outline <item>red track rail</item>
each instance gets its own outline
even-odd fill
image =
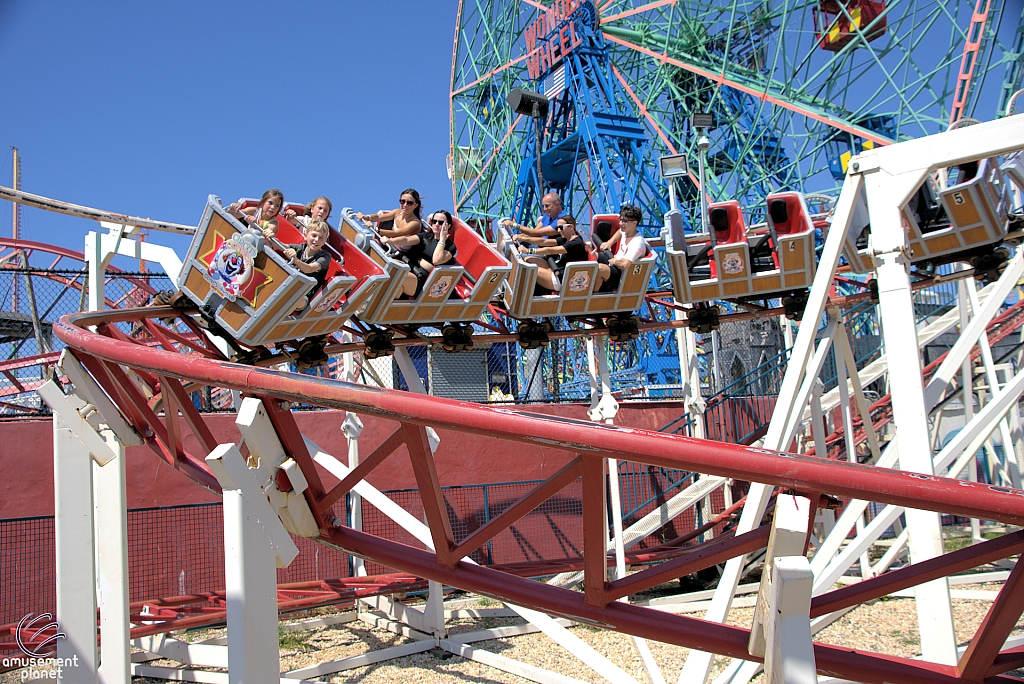
[[[615,599],[765,546],[768,527],[715,541],[617,581],[605,581],[607,531],[604,521],[603,479],[605,457],[767,483],[804,492],[816,500],[818,492],[1024,525],[1024,492],[997,487],[645,431],[570,420],[388,390],[372,389],[334,380],[284,373],[222,361],[213,351],[185,355],[159,318],[178,315],[165,308],[74,315],[62,318],[54,330],[97,379],[155,453],[199,483],[216,491],[218,485],[203,459],[217,444],[186,396],[182,382],[235,389],[262,400],[286,451],[300,465],[309,485],[304,495],[321,527],[320,542],[413,575],[552,614],[669,643],[747,659],[748,630],[621,603]],[[562,449],[576,455],[565,467],[466,539],[454,539],[424,428],[428,426]],[[459,560],[578,478],[583,479],[584,593],[562,589]],[[958,667],[815,643],[816,664],[822,673],[869,682],[975,682],[988,675],[987,681],[1021,681],[998,674],[1021,664],[1016,651],[998,652],[1005,636],[1024,610],[1024,592],[1013,590],[1024,571],[1017,566]],[[436,552],[411,547],[344,527],[332,513],[331,506],[404,444],[412,464]],[[326,491],[290,412],[280,406],[286,400],[356,411],[398,421],[399,428],[340,483]],[[956,564],[940,563],[915,568],[912,585],[946,575],[950,567],[986,563],[994,556],[1005,557],[1024,551],[1024,540],[1009,536],[998,549],[974,547],[961,551]],[[117,332],[115,321],[142,321],[152,339],[136,340]],[[187,425],[204,451],[194,454],[186,450],[181,430]],[[123,369],[127,366],[155,396],[148,402]],[[169,408],[162,417],[152,408],[161,404]],[[859,601],[855,592],[840,599]],[[819,600],[826,606],[831,593]]]

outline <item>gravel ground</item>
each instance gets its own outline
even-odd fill
[[[888,598],[860,606],[817,634],[815,639],[820,642],[910,657],[918,655],[920,646],[914,602],[910,599]],[[487,682],[520,683],[528,680],[477,662],[436,650],[416,654],[319,678],[323,681],[371,684],[422,683],[476,683]],[[407,638],[359,621],[344,624],[281,634],[281,671],[305,667],[410,642]],[[535,633],[473,643],[475,647],[587,682],[607,681],[541,633]],[[574,634],[642,683],[649,681],[631,637],[586,626],[571,628]],[[963,643],[972,635],[991,605],[988,601],[953,599],[958,642]],[[667,682],[676,682],[688,649],[649,641],[650,649]],[[450,619],[448,626],[451,634],[507,625],[524,624],[520,618]],[[739,608],[731,611],[729,624],[749,626],[753,608]],[[222,629],[191,632],[181,637],[189,641],[198,641],[224,635]],[[16,670],[0,675],[0,684],[14,684],[22,681],[22,671]],[[999,584],[961,585],[958,589],[998,590]],[[717,674],[728,664],[727,658],[716,658],[713,672]],[[164,680],[133,678],[137,684],[150,683],[157,684]],[[174,666],[171,661],[152,661],[151,665]],[[1023,618],[1013,633],[1024,633]]]

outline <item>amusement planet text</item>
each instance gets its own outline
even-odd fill
[[[4,668],[23,668],[20,674],[21,681],[44,679],[56,679],[63,676],[63,667],[77,667],[79,658],[78,654],[65,658],[47,657],[30,657],[26,656],[6,657],[0,660]]]

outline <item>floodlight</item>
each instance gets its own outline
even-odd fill
[[[513,110],[518,114],[529,116],[535,118],[543,118],[547,116],[549,99],[544,95],[520,88],[514,88],[506,97],[506,101]]]
[[[686,157],[684,154],[673,155],[660,157],[659,161],[661,176],[667,179],[688,175],[688,165]]]
[[[691,116],[691,126],[695,128],[715,128],[715,119],[713,113],[693,113]]]

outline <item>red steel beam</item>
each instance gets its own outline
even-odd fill
[[[333,488],[316,502],[322,511],[326,511],[338,501],[357,484],[364,479],[379,465],[405,442],[405,436],[401,429],[394,432],[389,438],[364,459],[360,459],[359,464],[342,480]]]
[[[89,355],[142,370],[259,395],[356,411],[423,426],[430,426],[577,452],[585,459],[611,457],[667,468],[678,468],[731,478],[761,482],[804,491],[819,491],[831,494],[1020,525],[1024,525],[1024,492],[964,481],[772,451],[629,428],[522,413],[508,408],[492,407],[389,390],[367,388],[332,379],[301,376],[141,347],[128,341],[115,340],[79,327],[104,322],[118,314],[86,313],[62,317],[54,327],[59,339]],[[296,458],[311,485],[320,481],[306,452],[305,463]],[[296,427],[292,436],[282,435],[304,447]],[[288,412],[268,411],[272,416]]]
[[[733,537],[716,539],[674,559],[608,584],[605,593],[606,600],[612,600],[639,592],[665,582],[681,577],[741,555],[766,547],[771,529],[771,525],[763,525],[749,532]]]
[[[935,579],[948,576],[1019,553],[1024,549],[1024,531],[1018,531],[908,566],[814,597],[811,602],[810,615],[811,619],[890,594]]]
[[[307,481],[307,487],[303,494],[321,530],[326,529],[330,515],[316,503],[324,496],[324,487],[312,458],[290,410],[283,409],[278,401],[261,397],[266,412],[277,434],[286,453],[295,460]],[[214,361],[214,363],[231,365],[226,362]]]
[[[1024,563],[1017,562],[964,653],[958,663],[958,668],[963,678],[969,681],[982,681],[990,671],[1006,639],[1014,628],[1024,609]]]
[[[438,562],[448,567],[454,566],[456,559],[451,555],[454,544],[454,536],[426,432],[423,426],[403,423],[401,427],[428,524]]]
[[[606,459],[602,458],[581,459],[583,526],[583,546],[584,592],[586,605],[591,607],[605,605],[607,601],[605,594],[607,571],[607,559],[608,529],[606,511],[605,479],[606,475]]]
[[[471,534],[453,550],[453,557],[458,560],[468,555],[540,505],[563,488],[580,477],[581,471],[581,459],[577,457],[549,478],[524,495],[494,518]]]
[[[762,661],[747,652],[749,630],[617,601],[598,607],[587,604],[582,593],[514,576],[484,567],[461,562],[450,568],[439,566],[433,553],[343,527],[331,530],[328,542],[342,551],[444,584],[586,624],[688,648],[694,648],[744,660]],[[816,665],[818,673],[873,684],[900,682],[908,684],[964,684],[955,667],[826,644],[814,643]],[[998,677],[986,680],[988,684],[1019,682],[1016,678]]]

